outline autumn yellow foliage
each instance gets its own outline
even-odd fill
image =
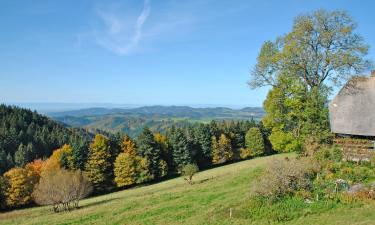
[[[10,207],[17,207],[29,204],[32,200],[31,196],[34,186],[38,183],[39,177],[37,173],[33,170],[30,170],[22,168],[13,168],[4,174],[5,179],[7,179],[7,187],[5,190],[6,204]]]

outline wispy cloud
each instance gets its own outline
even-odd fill
[[[105,48],[117,54],[122,55],[128,55],[136,51],[141,40],[143,36],[143,28],[151,12],[151,8],[149,0],[144,0],[143,7],[141,13],[136,16],[130,15],[123,17],[121,13],[115,12],[115,10],[98,10],[97,13],[99,17],[104,23],[104,27],[98,30],[95,30],[94,33],[96,43]]]
[[[93,43],[114,53],[120,56],[125,56],[137,53],[150,51],[158,48],[157,44],[162,42],[183,40],[190,37],[188,34],[193,30],[197,22],[196,3],[168,1],[160,1],[151,6],[150,0],[144,0],[141,5],[130,4],[133,2],[110,3],[105,5],[96,5],[95,10],[94,19],[90,30],[77,35],[77,46],[81,47],[86,43]]]

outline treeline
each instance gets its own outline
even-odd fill
[[[54,149],[56,149],[67,143],[71,145],[73,149],[73,156],[78,167],[83,168],[83,163],[86,156],[86,150],[89,143],[94,135],[82,129],[69,128],[48,118],[30,110],[20,108],[13,106],[7,106],[3,104],[0,107],[0,174],[1,174],[13,167],[23,167],[28,163],[36,159],[49,157]]]
[[[12,208],[32,204],[48,197],[44,196],[45,191],[34,192],[38,190],[46,190],[43,186],[52,187],[58,186],[47,181],[53,182],[53,177],[69,173],[63,171],[76,171],[79,177],[85,176],[81,180],[87,180],[92,184],[94,191],[98,194],[104,193],[119,188],[151,181],[157,181],[167,177],[179,175],[184,166],[194,164],[201,169],[208,168],[212,166],[269,153],[271,149],[268,140],[268,133],[262,125],[253,121],[224,121],[220,122],[214,121],[208,124],[199,123],[183,128],[171,127],[165,134],[153,133],[146,127],[135,140],[124,134],[108,135],[97,134],[84,151],[88,155],[81,160],[76,157],[74,147],[70,144],[64,144],[52,153],[48,159],[38,159],[25,165],[11,169],[4,174],[0,181],[0,196],[4,203],[3,207]],[[42,184],[38,180],[43,180]]]

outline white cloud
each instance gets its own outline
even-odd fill
[[[144,0],[142,5],[132,5],[131,2],[124,2],[117,4],[112,3],[104,5],[96,5],[95,16],[90,31],[77,35],[77,46],[81,47],[82,44],[94,42],[97,45],[121,56],[125,56],[141,52],[146,52],[157,48],[157,44],[167,41],[174,41],[183,40],[191,36],[187,35],[191,32],[197,19],[196,13],[193,9],[195,4],[171,1],[159,2],[153,6],[152,15],[151,14],[151,4],[150,0]]]
[[[127,18],[123,17],[121,13],[119,13],[115,10],[98,10],[97,13],[104,25],[101,29],[95,29],[94,34],[95,39],[97,44],[117,54],[122,55],[128,55],[136,51],[141,40],[143,36],[143,28],[151,12],[151,8],[149,0],[145,0],[143,4],[142,10],[140,14],[136,16],[132,15],[127,15]]]

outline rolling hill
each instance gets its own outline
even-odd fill
[[[82,127],[90,129],[98,129],[110,132],[124,132],[134,137],[141,131],[142,127],[147,126],[153,131],[163,132],[167,128],[173,125],[178,126],[186,126],[195,122],[208,122],[212,120],[248,120],[252,119],[259,120],[263,117],[264,113],[263,109],[259,107],[250,107],[237,110],[223,107],[209,108],[194,108],[186,106],[145,106],[145,107],[122,109],[124,108],[92,108],[61,112],[49,113],[48,115],[54,119],[73,127]]]

